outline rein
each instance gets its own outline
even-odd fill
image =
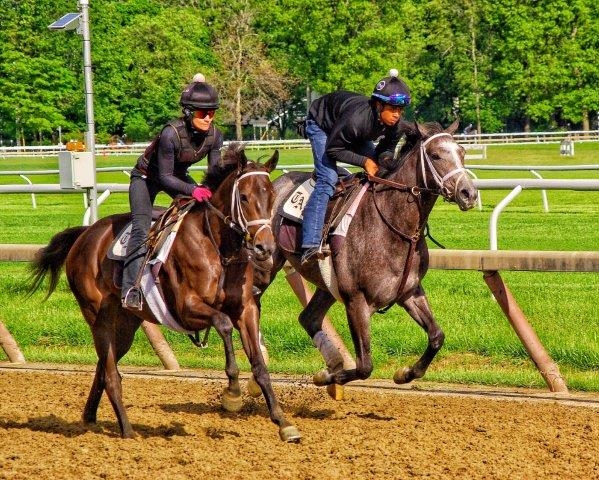
[[[442,177],[435,168],[426,150],[426,146],[434,139],[444,136],[454,137],[446,132],[441,132],[433,135],[421,142],[419,149],[420,156],[419,160],[424,184],[424,188],[417,185],[411,186],[374,176],[368,175],[367,177],[370,182],[385,185],[399,191],[409,193],[418,200],[422,192],[426,192],[435,195],[440,195],[446,198],[451,196],[448,189],[443,185],[448,179],[457,174],[465,175],[465,168],[462,166],[452,170]],[[389,229],[409,244],[408,252],[404,266],[402,278],[397,293],[401,293],[405,287],[410,272],[409,267],[412,262],[417,243],[421,237],[425,226],[419,224],[415,232],[410,235],[403,232],[393,225],[383,214],[376,200],[376,196],[377,190],[373,189],[373,202],[376,210],[382,220]],[[427,168],[430,173],[437,184],[438,188],[429,188],[427,182]],[[421,205],[418,201],[418,209],[421,218]],[[384,313],[390,306],[388,306],[380,311]],[[456,183],[456,190],[460,179]]]

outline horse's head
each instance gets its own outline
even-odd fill
[[[277,165],[279,154],[277,150],[265,164],[248,160],[242,145],[233,142],[223,154],[223,164],[234,169],[216,190],[211,203],[220,208],[230,221],[233,228],[243,235],[245,243],[252,249],[257,260],[264,261],[270,257],[275,248],[275,242],[271,226],[271,217],[274,201],[274,192],[269,175]]]
[[[453,135],[458,126],[457,120],[445,130],[437,123],[422,124],[402,122],[402,129],[406,135],[406,146],[411,145],[415,147],[419,144],[418,161],[419,177],[423,187],[427,189],[437,189],[446,200],[456,202],[461,210],[468,210],[474,206],[478,197],[478,192],[464,166],[465,149],[454,140]]]

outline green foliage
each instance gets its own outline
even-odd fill
[[[599,102],[599,64],[599,6],[595,0],[548,0],[542,3],[511,0],[437,0],[396,2],[356,0],[303,2],[299,0],[182,2],[169,0],[101,0],[90,3],[96,131],[104,136],[127,133],[129,140],[147,141],[165,122],[179,114],[178,100],[181,89],[197,71],[202,71],[225,91],[231,86],[231,51],[217,47],[234,40],[233,18],[245,10],[250,14],[253,55],[246,53],[240,69],[249,75],[249,63],[263,60],[264,84],[285,86],[266,93],[276,101],[267,107],[256,102],[256,79],[244,78],[243,121],[257,113],[296,115],[303,109],[306,89],[322,93],[341,88],[368,94],[379,79],[395,66],[410,85],[415,101],[406,116],[446,123],[457,114],[465,124],[473,123],[479,131],[570,128],[595,129]],[[70,0],[0,0],[0,136],[26,142],[55,143],[58,125],[66,133],[85,131],[81,37],[72,32],[50,32],[46,26],[76,6]],[[232,106],[216,118],[221,122],[239,115]],[[293,90],[294,98],[288,100],[286,90]]]

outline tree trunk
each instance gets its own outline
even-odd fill
[[[237,89],[235,97],[235,116],[236,138],[239,142],[243,140],[242,126],[241,103],[241,89]]]

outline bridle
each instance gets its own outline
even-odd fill
[[[422,175],[425,189],[428,189],[427,178],[426,171],[427,167],[443,197],[450,200],[456,197],[458,186],[463,176],[467,175],[466,170],[463,165],[452,170],[443,176],[438,173],[426,150],[426,146],[434,139],[444,136],[448,136],[453,139],[452,135],[446,132],[442,132],[433,135],[420,143],[420,162]],[[460,176],[455,183],[453,194],[445,185],[445,182],[452,177],[459,174]]]
[[[242,174],[235,179],[231,192],[231,211],[229,216],[226,216],[209,202],[205,204],[230,228],[243,237],[245,245],[250,248],[254,248],[254,241],[261,232],[266,229],[271,229],[271,222],[270,218],[249,220],[246,217],[241,204],[241,198],[239,186],[241,181],[251,176],[260,175],[264,175],[269,176],[269,173],[265,171],[251,171]],[[259,226],[253,234],[250,231],[250,227]],[[210,235],[212,238],[212,233],[210,230]]]
[[[264,175],[269,176],[269,173],[264,171],[251,171],[243,174],[236,179],[233,186],[231,194],[231,217],[233,222],[240,227],[241,230],[244,234],[244,238],[246,242],[252,243],[262,230],[267,229],[271,229],[271,218],[250,220],[248,221],[243,211],[241,204],[241,197],[239,191],[239,184],[241,180],[251,176],[260,175]],[[260,225],[253,234],[250,233],[249,228],[258,225]]]
[[[419,159],[424,185],[424,189],[417,185],[411,186],[404,185],[397,182],[368,175],[368,180],[374,183],[379,183],[400,191],[408,192],[418,200],[421,193],[424,191],[437,195],[441,195],[448,200],[455,198],[458,186],[463,175],[466,175],[466,171],[463,165],[452,170],[443,176],[438,173],[426,150],[426,146],[433,140],[442,136],[448,136],[453,139],[452,135],[446,132],[442,132],[433,135],[420,143]],[[408,252],[398,292],[402,292],[407,281],[410,271],[409,266],[411,265],[416,246],[423,232],[424,226],[420,223],[414,233],[408,234],[402,231],[390,222],[385,216],[379,207],[376,200],[376,195],[373,195],[373,201],[375,208],[383,221],[389,229],[409,244]],[[455,189],[452,195],[449,189],[445,186],[445,182],[449,179],[458,174],[460,175],[455,184]],[[427,181],[427,168],[435,182],[437,188],[429,188]],[[420,201],[417,208],[421,209]]]

